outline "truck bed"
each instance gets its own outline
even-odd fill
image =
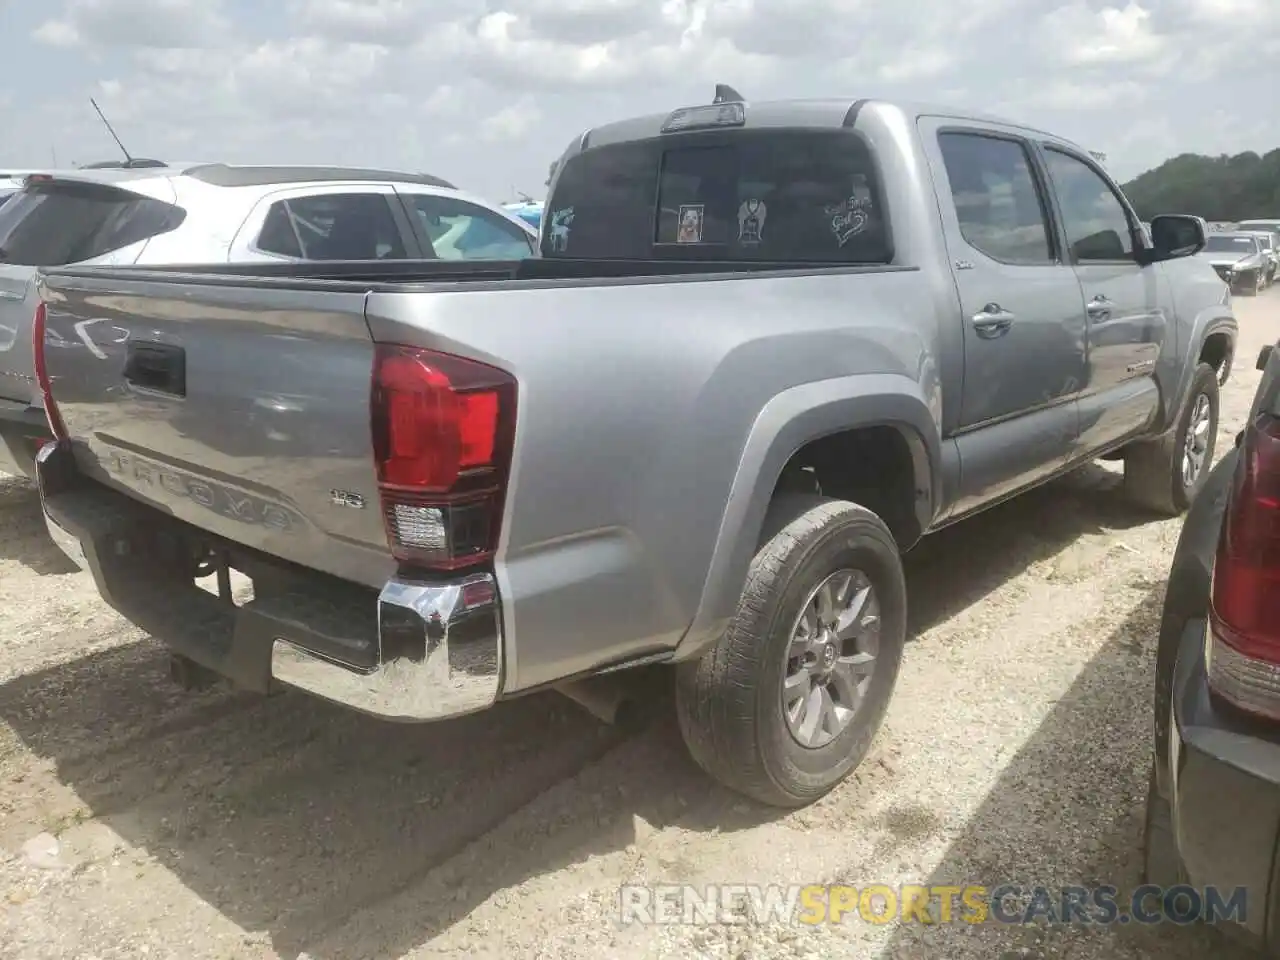
[[[911,266],[867,266],[774,270],[719,263],[610,263],[531,260],[506,264],[379,263],[49,270],[40,282],[47,309],[46,356],[52,394],[81,475],[229,544],[376,591],[402,571],[388,542],[374,444],[371,392],[375,356],[397,344],[501,370],[518,384],[514,446],[492,566],[502,588],[504,624],[523,643],[510,642],[505,668],[509,689],[527,688],[641,653],[672,649],[688,630],[707,590],[721,527],[741,523],[731,488],[754,424],[770,399],[804,384],[842,383],[861,374],[914,385],[934,344],[903,335],[900,314],[935,316],[952,291],[931,288]],[[130,353],[157,348],[157,364],[144,363],[130,383],[123,375]],[[165,381],[166,353],[183,357],[183,383]],[[589,627],[565,634],[563,610],[574,609]],[[539,272],[578,274],[555,279]]]

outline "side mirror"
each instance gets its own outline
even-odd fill
[[[1192,256],[1204,248],[1206,241],[1205,223],[1201,218],[1188,215],[1156,215],[1150,220],[1150,235],[1153,246],[1145,251],[1144,262],[1151,263]]]
[[[1275,349],[1273,345],[1264,345],[1261,349],[1254,368],[1259,371],[1263,371],[1267,366]]]

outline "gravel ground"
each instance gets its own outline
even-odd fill
[[[908,559],[914,633],[888,720],[870,758],[846,784],[810,809],[784,815],[755,807],[707,782],[686,759],[671,715],[626,739],[554,696],[526,698],[459,722],[425,727],[389,727],[292,693],[264,700],[219,690],[186,695],[168,682],[163,651],[100,603],[86,574],[70,571],[41,532],[36,494],[21,481],[0,479],[0,945],[4,958],[307,958],[325,960],[438,956],[609,957],[1148,958],[1232,958],[1235,953],[1206,931],[1191,929],[875,925],[852,919],[841,925],[619,926],[616,889],[623,883],[1102,883],[1130,889],[1138,880],[1156,624],[1178,523],[1144,520],[1118,498],[1115,469],[1098,465],[929,539]],[[1224,393],[1219,453],[1241,426],[1259,376],[1250,367],[1259,347],[1280,337],[1279,290],[1236,302],[1243,335],[1235,373]]]

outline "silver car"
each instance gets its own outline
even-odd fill
[[[536,253],[538,238],[535,228],[491,203],[430,175],[347,168],[170,164],[140,169],[89,169],[29,175],[0,209],[0,471],[32,473],[35,451],[48,435],[41,398],[35,384],[30,328],[38,299],[33,281],[38,267],[65,265],[188,264],[354,260],[520,260]]]
[[[1241,230],[1242,233],[1250,233],[1257,238],[1269,265],[1266,274],[1265,285],[1269,286],[1275,282],[1277,271],[1280,266],[1280,236],[1268,230]]]
[[[1235,230],[1246,232],[1254,232],[1259,231],[1268,232],[1274,235],[1276,245],[1280,248],[1280,219],[1264,219],[1241,220],[1236,226]]]
[[[1266,287],[1268,272],[1271,268],[1271,262],[1256,234],[1239,232],[1210,233],[1206,239],[1206,245],[1197,256],[1209,263],[1223,280],[1228,283],[1233,293],[1255,295]]]

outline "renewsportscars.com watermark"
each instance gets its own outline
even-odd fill
[[[929,885],[888,886],[715,884],[711,885],[623,885],[619,891],[619,920],[624,924],[667,925],[797,923],[810,925],[861,922],[880,925],[895,922],[931,924],[1039,923],[1084,925],[1246,922],[1248,905],[1247,888],[1232,888],[1143,885],[1124,896],[1117,887],[1109,886]]]

